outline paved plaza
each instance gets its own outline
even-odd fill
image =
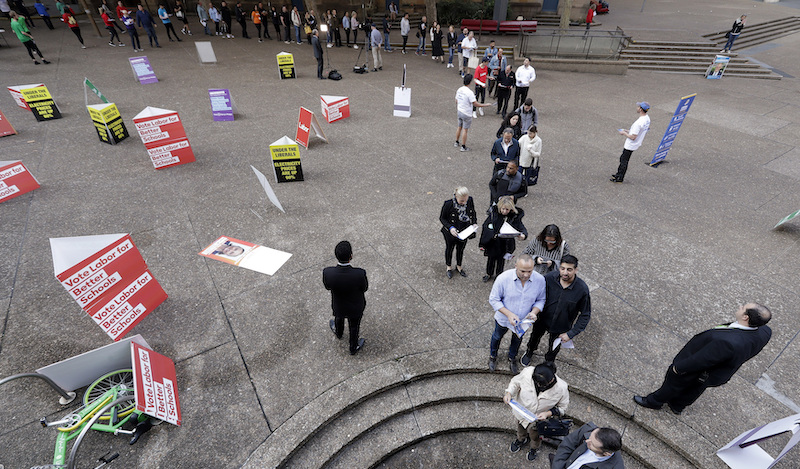
[[[391,368],[409,374],[416,356],[442,367],[484,367],[494,323],[488,297],[492,285],[480,282],[486,262],[474,239],[468,243],[463,266],[470,277],[446,279],[438,210],[456,186],[468,186],[482,222],[489,199],[490,149],[500,122],[493,110],[473,121],[466,154],[453,147],[456,127],[454,95],[462,81],[457,72],[422,56],[383,53],[384,71],[353,74],[359,50],[324,49],[343,81],[318,80],[310,45],[210,37],[219,63],[200,65],[193,42],[207,39],[192,15],[194,36],[172,43],[157,28],[162,49],[144,48],[160,83],[138,85],[128,65],[131,47],[110,47],[82,21],[86,50],[60,22],[51,32],[38,21],[32,33],[50,65],[34,65],[5,22],[0,23],[12,48],[0,47],[0,83],[5,86],[44,82],[62,111],[63,119],[40,123],[0,92],[0,108],[20,134],[0,139],[0,160],[21,160],[42,186],[0,206],[0,377],[26,372],[111,343],[54,278],[49,238],[128,232],[169,298],[134,328],[156,351],[175,360],[183,426],[162,424],[129,448],[122,437],[94,434],[81,450],[88,462],[113,449],[122,455],[111,468],[266,468],[279,430],[336,387]],[[776,222],[800,206],[800,33],[739,52],[781,71],[783,80],[705,79],[701,76],[630,71],[621,76],[539,70],[531,89],[543,144],[540,181],[521,202],[530,234],[557,223],[580,263],[579,275],[592,289],[593,317],[588,327],[557,360],[592,405],[576,405],[575,411],[602,420],[605,411],[646,431],[625,433],[623,443],[632,447],[629,467],[676,468],[646,447],[662,441],[698,467],[725,468],[713,451],[749,428],[800,412],[800,315],[800,221],[772,230]],[[724,387],[710,389],[680,416],[635,407],[631,396],[655,390],[674,354],[693,334],[732,319],[739,305],[753,300],[773,309],[772,341]],[[797,1],[771,4],[741,0],[703,2],[616,0],[598,29],[621,28],[636,39],[700,40],[701,34],[724,30],[743,12],[753,23],[800,14]],[[39,418],[65,415],[54,392],[38,381],[17,380],[0,388],[0,463],[8,469],[50,464],[56,431],[39,427]],[[522,453],[508,454],[513,428],[509,413],[507,433],[453,434],[423,441],[384,460],[381,467],[482,467],[497,454],[497,467],[546,467],[546,456],[529,465]],[[321,269],[334,264],[333,247],[344,238],[354,245],[353,264],[366,269],[370,285],[362,330],[367,346],[355,356],[329,333],[330,295],[322,285]],[[148,105],[179,111],[197,161],[154,171],[132,119]],[[275,185],[267,146],[285,135],[293,139],[300,105],[315,111],[329,142],[313,139],[308,150],[300,148],[305,181]],[[272,277],[201,257],[196,254],[222,234],[292,253],[292,258]],[[83,77],[88,77],[119,109],[132,136],[114,147],[100,142],[84,106]],[[634,154],[624,184],[610,183],[624,140],[616,131],[636,120],[636,101],[650,102],[651,131]],[[664,165],[647,166],[681,97],[698,94]],[[207,89],[229,88],[239,111],[234,122],[213,122]],[[319,95],[349,96],[352,116],[329,125],[321,118]],[[393,92],[406,63],[412,98],[412,118],[392,117]],[[298,79],[280,81],[275,55],[283,50],[295,54]],[[287,213],[272,206],[249,166],[266,174]],[[797,448],[778,467],[800,467]],[[512,46],[514,36],[497,37],[499,46]],[[500,359],[498,374],[509,371]],[[348,397],[330,405],[345,407]]]

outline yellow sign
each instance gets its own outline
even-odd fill
[[[42,121],[61,118],[60,112],[50,93],[44,85],[40,85],[32,88],[21,89],[20,91],[23,97],[38,121]]]
[[[289,137],[285,136],[270,145],[270,152],[272,159],[277,181],[282,182],[303,181],[303,174],[300,160],[299,147],[296,142],[292,140]]]
[[[281,79],[296,78],[296,74],[294,61],[292,53],[282,52],[276,55],[279,69],[280,77]]]
[[[114,103],[89,105],[88,104],[87,109],[98,133],[98,136],[102,142],[113,144],[118,143],[129,136],[126,128],[117,107]]]

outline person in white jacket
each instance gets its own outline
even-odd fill
[[[528,129],[527,134],[522,136],[518,142],[520,146],[520,156],[519,163],[522,174],[526,179],[530,187],[532,180],[538,176],[539,158],[541,154],[542,144],[541,138],[538,135],[537,125],[531,125]]]
[[[410,30],[409,14],[406,13],[400,22],[400,30],[401,36],[403,40],[403,44],[402,53],[406,55],[406,47]]]
[[[522,446],[530,442],[530,449],[527,455],[527,460],[532,461],[536,458],[538,450],[541,445],[541,440],[535,423],[531,421],[531,415],[535,416],[535,420],[544,420],[553,416],[559,417],[564,415],[569,404],[569,397],[568,384],[556,375],[556,367],[554,362],[546,362],[532,367],[526,367],[510,381],[503,399],[505,403],[511,404],[512,399],[528,411],[526,415],[512,407],[512,412],[516,422],[516,439],[510,444],[510,451],[514,453],[518,452]]]

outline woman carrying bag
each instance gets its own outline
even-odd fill
[[[538,183],[539,171],[539,158],[541,154],[542,142],[538,134],[536,125],[531,125],[527,130],[527,134],[522,136],[519,140],[520,150],[520,169],[523,175],[526,179],[529,187]]]

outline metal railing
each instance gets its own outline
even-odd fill
[[[613,31],[604,31],[590,30],[583,32],[569,30],[565,31],[557,28],[549,29],[540,28],[535,33],[520,32],[517,41],[518,52],[520,56],[530,56],[556,58],[572,58],[618,60],[621,52],[629,43],[631,38],[625,34],[623,30],[618,27]]]

